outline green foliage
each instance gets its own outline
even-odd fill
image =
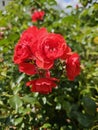
[[[73,9],[69,15],[63,11],[57,10],[53,8],[57,3],[53,0],[38,0],[40,1],[34,0],[14,0],[7,6],[5,11],[0,11],[0,27],[5,27],[4,35],[0,41],[0,102],[0,130],[15,130],[13,129],[22,130],[37,130],[37,129],[41,130],[46,128],[49,130],[98,130],[98,12],[98,3],[93,3],[89,6],[85,8],[83,7],[78,9]],[[47,27],[48,31],[62,34],[65,38],[67,43],[72,49],[80,54],[81,58],[81,74],[73,82],[68,80],[62,76],[60,72],[60,65],[57,65],[54,71],[54,77],[59,71],[59,78],[61,76],[60,81],[58,88],[54,89],[52,93],[48,95],[41,95],[37,93],[31,93],[29,89],[24,85],[30,78],[24,74],[22,74],[18,71],[18,67],[13,63],[13,54],[14,48],[23,30],[24,30],[31,25],[35,25],[39,27]],[[31,22],[31,13],[34,8],[40,9],[45,11],[45,16],[43,21],[39,21],[36,23]],[[83,3],[85,7],[88,4]]]

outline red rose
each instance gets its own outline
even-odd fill
[[[33,26],[30,27],[23,32],[20,38],[18,43],[15,48],[14,55],[14,62],[17,64],[21,64],[19,63],[26,61],[24,60],[35,59],[33,53],[32,53],[34,51],[36,51],[36,45],[38,41],[39,37],[41,37],[45,34],[46,35],[48,33],[46,29],[44,28],[38,29],[37,27]],[[34,50],[32,52],[31,52],[31,50]]]
[[[18,43],[15,47],[14,54],[14,63],[19,64],[29,59],[32,59],[33,56],[29,46],[25,43],[20,43],[22,44]]]
[[[66,68],[68,79],[73,81],[74,80],[76,76],[80,74],[80,63],[79,59],[80,59],[79,55],[76,53],[74,53],[70,55],[66,60]]]
[[[59,58],[63,55],[66,44],[64,39],[61,35],[52,33],[50,33],[43,36],[44,37],[39,38],[38,44],[36,44],[36,51],[34,53],[36,58],[36,62],[37,66],[43,69],[49,69],[53,66],[54,62],[55,59]]]
[[[43,11],[35,11],[32,15],[32,21],[35,22],[38,20],[43,20],[44,14],[45,16],[45,12]]]
[[[35,65],[30,63],[22,63],[20,64],[19,65],[19,71],[22,72],[23,72],[29,75],[33,75],[37,73],[37,71]]]
[[[52,88],[56,87],[56,83],[53,81],[58,81],[58,79],[52,78],[42,78],[38,79],[32,80],[26,83],[27,87],[28,86],[32,85],[31,90],[33,92],[38,92],[43,94],[47,94],[51,92],[52,92]]]

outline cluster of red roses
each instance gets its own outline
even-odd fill
[[[31,89],[32,92],[37,92],[45,94],[47,94],[52,91],[52,88],[57,86],[56,82],[60,81],[59,80],[51,76],[50,71],[52,67],[53,69],[54,63],[54,61],[58,59],[64,62],[65,62],[66,68],[66,72],[69,80],[74,80],[74,79],[80,72],[80,67],[79,56],[77,53],[73,53],[71,50],[71,49],[66,43],[66,42],[63,37],[59,34],[51,33],[47,32],[46,28],[43,28],[39,29],[35,26],[32,26],[23,32],[16,46],[15,45],[14,56],[14,63],[17,64],[18,64],[19,70],[20,72],[24,72],[25,74],[32,75],[38,74],[40,78],[32,80],[26,83],[27,86],[32,86]]]

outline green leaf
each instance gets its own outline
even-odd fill
[[[33,105],[35,104],[40,105],[40,104],[35,97],[30,97],[29,95],[25,95],[27,96],[22,97],[22,99],[25,103],[29,103]]]
[[[20,107],[19,112],[20,113],[22,113],[22,115],[25,115],[31,112],[31,108],[29,107],[23,108],[25,107]]]
[[[17,125],[22,122],[23,118],[24,117],[20,117],[18,118],[17,118],[14,120],[14,124]]]
[[[71,7],[73,6],[69,5],[65,8],[73,8]]]
[[[11,107],[12,107],[17,111],[19,108],[20,107],[22,106],[22,101],[18,95],[16,95],[12,96],[9,100],[9,103]]]
[[[85,127],[90,127],[92,123],[93,119],[94,118],[90,118],[89,116],[84,115],[80,113],[78,113],[77,118],[77,119],[82,126]]]
[[[62,108],[67,111],[66,112],[69,116],[70,111],[71,113],[72,106],[68,101],[64,101],[62,104]]]
[[[6,44],[7,42],[8,44],[8,39],[4,39],[0,40],[0,46],[5,46]]]
[[[88,97],[84,97],[82,101],[83,102],[83,106],[87,114],[88,113],[90,115],[95,115],[96,111],[96,105],[94,101],[90,98]]]
[[[22,84],[19,84],[14,87],[13,88],[13,93],[16,94],[22,89]]]
[[[51,124],[47,123],[46,123],[41,127],[43,128],[47,128],[51,127]]]
[[[18,77],[17,81],[16,79],[17,84],[19,84],[25,76],[25,74],[23,73]]]

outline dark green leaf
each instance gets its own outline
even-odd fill
[[[94,101],[90,98],[88,97],[84,97],[82,101],[83,101],[83,106],[86,112],[90,115],[95,115],[96,111],[96,105]]]

